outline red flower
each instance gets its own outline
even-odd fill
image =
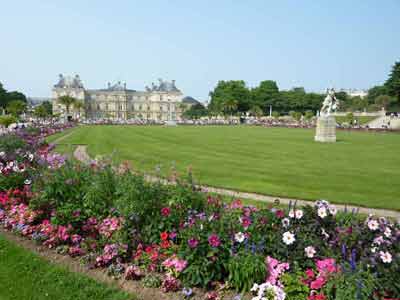
[[[165,217],[168,217],[170,215],[171,211],[171,209],[169,207],[165,207],[161,209],[161,215]]]
[[[308,297],[308,300],[326,300],[326,296],[322,293],[318,294],[315,294]]]
[[[151,246],[147,246],[145,249],[145,251],[147,254],[151,253],[153,249],[152,248]]]
[[[277,210],[276,213],[275,213],[278,218],[282,218],[286,215],[285,214],[283,210]]]
[[[165,240],[161,242],[161,248],[165,249],[170,247],[170,244],[168,240]]]
[[[168,234],[167,232],[162,232],[160,235],[160,237],[162,241],[166,241],[167,240],[169,235]]]

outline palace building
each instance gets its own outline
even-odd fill
[[[159,79],[157,84],[152,83],[151,87],[146,86],[144,91],[139,91],[127,88],[125,83],[118,82],[114,84],[108,83],[106,89],[85,89],[79,75],[73,77],[60,75],[58,83],[52,88],[53,112],[65,117],[72,118],[101,119],[113,119],[124,120],[131,119],[161,121],[171,121],[180,120],[181,106],[183,95],[181,91],[175,86],[175,80],[169,82]],[[71,106],[68,114],[65,106],[58,102],[58,98],[66,95],[73,97],[82,103],[82,108],[78,110]]]

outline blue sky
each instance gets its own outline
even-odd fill
[[[400,9],[400,0],[342,0],[330,1],[324,0],[236,1],[214,0],[190,1],[144,1],[36,0],[0,0],[0,80],[8,90],[20,90],[31,96],[50,96],[51,86],[56,82],[59,73],[68,74],[79,73],[86,88],[104,88],[108,81],[126,81],[128,87],[140,90],[158,78],[175,79],[179,88],[186,94],[205,101],[218,80],[243,79],[250,86],[256,86],[260,80],[275,79],[282,90],[295,86],[303,86],[309,91],[321,91],[330,86],[337,88],[368,88],[384,81],[393,63],[400,58],[400,43],[398,21]]]

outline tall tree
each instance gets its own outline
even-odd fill
[[[246,112],[250,107],[250,103],[249,90],[243,80],[232,80],[230,81],[219,81],[217,85],[214,90],[210,92],[211,101],[210,102],[210,111],[216,111],[221,112],[225,107],[224,103],[229,100],[233,100],[237,101],[237,111]]]
[[[396,62],[393,66],[390,74],[389,77],[384,84],[387,89],[389,95],[396,97],[400,105],[400,62]]]
[[[224,104],[224,111],[229,114],[232,115],[237,111],[238,105],[239,102],[235,99],[230,98],[225,100],[223,106]]]
[[[64,105],[66,109],[66,113],[68,114],[70,113],[70,109],[72,105],[78,101],[73,97],[69,96],[65,95],[67,96],[62,96],[57,99],[57,103],[58,102],[63,105]]]
[[[261,82],[260,82],[259,86],[251,90],[251,94],[253,102],[252,103],[253,107],[255,105],[261,108],[266,112],[269,110],[270,105],[274,106],[277,101],[279,101],[279,89],[275,81],[270,80],[266,80]]]
[[[13,100],[8,103],[6,108],[7,112],[15,117],[17,117],[21,115],[22,113],[26,111],[27,105],[26,103],[20,100]]]

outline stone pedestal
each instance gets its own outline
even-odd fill
[[[315,141],[320,142],[336,142],[336,121],[334,116],[328,115],[330,116],[322,116],[318,117],[316,125],[316,130]]]

